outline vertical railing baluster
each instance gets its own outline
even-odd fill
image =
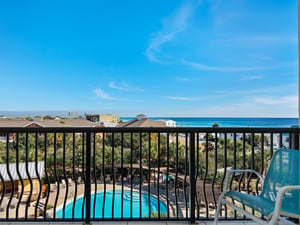
[[[133,134],[131,131],[130,136],[130,146],[131,150],[130,157],[130,218],[132,221],[133,215],[133,178],[132,180],[133,176]]]
[[[85,218],[85,222],[86,224],[90,224],[91,216],[91,134],[92,133],[88,132],[86,134],[86,174],[85,179],[86,177],[85,184],[85,189],[86,205]]]
[[[66,204],[68,196],[68,181],[66,173],[66,134],[64,131],[63,136],[63,173],[65,184],[64,184],[65,186],[65,190],[66,188],[63,204],[63,220],[65,220],[65,216]]]
[[[72,208],[72,220],[76,219],[75,218],[75,209],[77,194],[77,190],[78,180],[75,170],[75,166],[76,168],[75,161],[77,165],[77,163],[75,151],[76,151],[75,143],[76,139],[75,132],[73,132],[72,145],[72,149],[73,163],[72,161],[73,165],[73,172],[74,186],[75,184],[74,191],[74,196]],[[79,169],[77,172],[79,173]],[[80,160],[79,158],[78,160]]]
[[[115,151],[115,139],[114,141],[115,137],[115,133],[113,131],[112,133],[112,143],[111,141],[112,149],[112,156],[111,154],[112,160],[111,158],[112,166],[112,177],[113,185],[112,202],[112,220],[114,217],[114,211],[115,205],[114,207],[115,199],[115,167],[114,163]]]
[[[283,146],[283,133],[279,133],[279,148],[282,148],[286,146]]]
[[[104,186],[103,189],[103,197],[102,214],[102,220],[104,220],[105,216],[105,209],[106,193],[106,180],[105,163],[105,139],[106,139],[105,137],[107,133],[103,132],[102,135],[102,164],[103,181]]]
[[[0,206],[1,206],[4,199],[4,196],[6,192],[6,185],[5,180],[2,174],[3,173],[0,173],[1,185],[1,193]],[[24,187],[22,184],[22,192],[24,188]],[[17,146],[18,144],[20,142],[17,142]],[[21,197],[20,200],[18,201],[21,201]],[[17,135],[19,134],[18,132]],[[22,195],[21,196],[22,198]]]
[[[290,148],[291,150],[293,143],[293,134],[292,133],[288,133],[288,148]]]
[[[260,174],[263,174],[264,168],[264,141],[265,141],[264,137],[264,133],[262,131],[261,136],[261,159]],[[260,179],[258,178],[257,177],[256,186],[256,192],[257,196],[259,192],[258,187],[259,182],[260,184]]]
[[[139,162],[140,160],[139,165],[139,175],[140,173],[139,182],[139,195],[140,199],[139,203],[141,204],[139,204],[140,210],[140,216],[139,220],[143,219],[142,218],[142,180],[143,176],[142,171],[142,134],[140,131],[139,136]]]
[[[272,131],[270,134],[270,155],[272,159],[274,148],[274,134]]]
[[[121,219],[123,219],[124,214],[123,216],[124,200],[124,170],[123,166],[125,165],[123,165],[124,159],[124,132],[121,132],[121,172],[122,170],[121,179],[122,177],[121,186]]]
[[[297,132],[295,132],[291,134],[291,148],[294,149],[299,149],[299,144],[300,146],[299,139],[299,131]]]
[[[97,173],[96,167],[97,169],[96,160],[96,133],[93,133],[93,168],[94,184],[94,198],[93,207],[93,211],[92,216],[93,214],[93,219],[97,218],[96,217],[96,209],[97,193],[97,175],[96,171]]]
[[[25,156],[26,154],[25,159],[25,166],[26,174],[30,184],[30,190],[26,205],[25,219],[27,219],[28,215],[28,211],[30,204],[30,202],[33,190],[33,185],[29,170],[28,165],[28,160],[29,162],[28,156],[29,152],[29,148],[28,144],[29,144],[28,132],[26,132],[26,140],[25,153],[26,151]]]
[[[48,143],[48,133],[44,133],[44,169],[46,178],[47,186],[47,191],[45,203],[43,215],[45,221],[47,218],[47,207],[50,195],[50,188],[51,188],[49,175],[48,173],[48,169],[47,165],[48,163],[47,159]],[[51,171],[51,166],[50,169]]]
[[[157,170],[158,168],[157,188],[157,196],[158,212],[158,220],[160,220],[160,197],[159,199],[160,193],[160,166],[161,162],[160,160],[161,156],[160,155],[161,147],[160,132],[158,132],[158,166]]]
[[[18,203],[16,209],[16,219],[18,219],[19,208],[20,206],[23,195],[24,189],[24,184],[23,179],[20,173],[19,163],[20,159],[19,137],[19,133],[16,133],[16,169],[20,183],[21,183],[21,192],[20,192],[18,197],[19,197]]]
[[[151,206],[150,191],[151,191],[150,188],[150,179],[152,175],[151,174],[151,134],[149,131],[148,136],[148,208],[149,220],[151,220]],[[154,177],[153,179],[155,179]]]
[[[54,169],[53,167],[55,176],[57,188],[56,196],[53,208],[54,220],[56,220],[56,210],[58,199],[58,198],[60,191],[60,184],[57,172],[57,134],[55,131],[54,136]]]
[[[10,158],[9,141],[9,133],[7,133],[6,136],[6,167],[8,176],[10,180],[12,190],[11,191],[10,197],[7,205],[6,214],[6,218],[9,219],[9,215],[10,207],[13,197],[15,189],[14,181],[10,169],[11,171],[10,164]]]
[[[169,209],[169,190],[168,186],[169,182],[169,157],[170,159],[169,150],[169,131],[167,134],[167,154],[166,152],[167,156],[166,154],[167,161],[167,165],[166,178],[166,192],[167,208],[167,218],[169,221],[170,216]]]
[[[200,175],[199,177],[200,172],[200,167],[199,162],[200,164],[199,147],[199,132],[197,132],[196,135],[197,139],[196,137],[196,167],[195,182],[196,188],[197,190],[197,186],[198,178],[199,178],[199,184],[200,182]],[[199,220],[200,214],[200,206],[199,201],[200,197],[198,193],[200,192],[198,191],[196,191],[195,199],[196,203],[197,212],[197,216],[196,216]]]
[[[184,173],[183,190],[184,199],[185,205],[185,219],[188,219],[188,212],[189,214],[188,206],[188,202],[189,192],[188,194],[186,188],[187,186],[187,176],[189,172],[189,165],[188,161],[189,157],[189,150],[188,152],[189,144],[189,135],[186,131],[185,136],[185,158]],[[188,198],[187,196],[188,195]]]
[[[252,140],[251,155],[251,169],[254,170],[255,170],[254,166],[255,162],[254,158],[255,156],[255,133],[252,132]],[[249,190],[249,186],[251,182],[252,174],[253,173],[251,173],[248,179],[248,183],[247,185]],[[254,210],[252,208],[252,214],[254,214]],[[255,190],[251,190],[252,192]]]
[[[225,177],[227,173],[227,134],[225,131],[224,136],[224,154],[223,163],[224,171],[221,183],[221,189],[223,192],[223,182],[224,184]],[[225,217],[227,220],[227,210],[225,207]],[[232,181],[231,179],[230,185],[231,187]]]
[[[208,169],[209,159],[208,160],[209,144],[208,137],[209,133],[207,132],[206,132],[205,149],[205,172],[203,180],[203,192],[205,204],[206,210],[206,219],[210,218],[209,217],[208,200],[207,201],[206,190],[206,182],[208,173]]]
[[[179,191],[177,190],[178,184],[178,173],[179,161],[178,157],[179,159],[179,144],[178,135],[179,135],[177,131],[176,133],[176,169],[174,190],[175,194],[176,211],[176,218],[178,221],[179,217],[179,208],[178,197],[178,193]]]
[[[243,156],[243,165],[242,169],[246,169],[246,134],[244,131],[243,136],[243,154],[242,152]],[[245,179],[245,181],[243,181],[243,184],[246,185],[245,183],[247,182],[245,182],[247,179],[247,175],[242,174],[241,179],[241,180],[245,178],[243,177],[246,176]],[[245,211],[245,206],[243,203],[243,208]],[[244,220],[246,218],[244,214],[243,217]],[[247,192],[248,190],[248,185],[247,187]]]
[[[85,164],[86,164],[85,160],[86,148],[86,135],[83,131],[82,134],[82,151],[81,155],[82,163],[82,173],[84,185],[84,192],[85,194],[86,190],[86,182],[87,184],[86,178],[87,180],[86,175],[86,169]],[[86,195],[84,194],[83,197],[83,206],[86,205]],[[84,220],[84,216],[86,211],[85,212],[84,207],[82,207],[82,220]]]
[[[81,160],[78,158],[76,161],[77,156],[76,151],[76,139],[75,132],[73,132],[72,144],[72,148],[73,164],[73,171],[74,187],[74,192],[72,210],[72,220],[75,220],[75,208],[77,195],[77,191],[78,179],[77,175],[75,171],[76,165],[78,163],[77,160]],[[79,173],[79,170],[76,172]],[[77,214],[76,216],[78,216]]]
[[[39,186],[39,190],[36,203],[35,210],[35,221],[37,218],[38,204],[39,204],[41,196],[42,188],[42,184],[40,175],[41,176],[44,174],[39,174],[38,163],[38,134],[36,131],[35,136],[35,169],[36,175],[38,179]]]
[[[189,161],[189,188],[190,192],[189,193],[189,199],[190,217],[190,222],[191,224],[195,224],[195,200],[196,192],[195,167],[195,134],[196,133],[192,132],[190,134],[190,142]]]
[[[217,199],[216,201],[215,190],[215,185],[217,173],[217,169],[218,155],[218,134],[217,132],[213,133],[215,134],[215,145],[214,162],[214,172],[212,184],[212,190],[214,205],[216,209],[216,203]]]
[[[234,148],[233,146],[234,150],[233,148],[234,153],[233,158],[233,169],[236,169],[237,165],[236,167],[237,156],[236,158],[237,152],[237,135],[235,131],[234,133]],[[234,219],[236,219],[237,215],[236,210],[234,210]],[[240,190],[240,182],[238,185],[238,189]],[[233,177],[232,178],[230,186],[231,184],[232,186]]]

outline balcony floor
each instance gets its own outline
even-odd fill
[[[176,222],[172,221],[168,222],[155,222],[157,221],[149,222],[145,221],[129,222],[119,222],[121,221],[115,222],[108,222],[104,221],[106,222],[93,222],[90,224],[97,225],[147,225],[189,225],[189,223],[187,222]],[[241,225],[257,225],[257,223],[256,222],[248,221],[221,221],[217,224],[220,225],[238,224]],[[84,223],[80,222],[54,222],[46,223],[42,222],[43,225],[77,225],[81,225]],[[24,222],[0,222],[1,225],[24,225]],[[213,221],[198,221],[200,222],[196,222],[196,224],[201,225],[213,225]],[[280,222],[279,225],[290,225],[294,223],[290,223]],[[33,222],[34,223],[29,223],[31,224],[35,223]],[[40,222],[35,222],[38,223]]]

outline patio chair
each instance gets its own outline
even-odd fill
[[[291,217],[299,219],[300,215],[300,150],[282,149],[278,149],[273,156],[269,167],[267,171],[265,179],[263,179],[261,175],[255,171],[247,169],[248,170],[231,170],[226,175],[225,187],[223,192],[219,198],[215,215],[214,225],[217,224],[222,204],[227,205],[258,223],[263,225],[270,224],[278,224],[279,220],[283,220],[288,223],[285,217]],[[231,177],[234,172],[243,173],[254,173],[262,180],[262,190],[260,194],[256,196],[255,195],[229,190],[228,186]],[[260,213],[264,217],[259,217],[252,214],[252,210]],[[247,211],[243,206],[249,207],[251,212]]]
[[[5,197],[1,200],[3,201],[0,200],[1,203],[0,208],[0,212],[1,212],[6,210],[9,199]]]
[[[65,179],[62,179],[61,182],[61,184],[63,188],[66,187],[67,183]]]

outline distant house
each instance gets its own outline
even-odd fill
[[[167,127],[166,123],[163,121],[156,121],[148,119],[145,114],[140,114],[134,119],[120,125],[118,126],[121,127]]]
[[[28,121],[27,119],[17,118],[0,118],[0,127],[25,127],[29,126],[35,122],[32,121]],[[0,133],[0,142],[6,142],[7,140],[7,134],[8,136],[8,142],[13,142],[14,138],[14,134],[8,133],[10,134],[4,133]]]
[[[97,123],[101,122],[100,121],[100,114],[85,114],[86,120]]]
[[[54,119],[44,119],[40,118],[40,120],[30,120],[19,118],[0,118],[0,127],[21,127],[25,128],[30,127],[82,127],[86,128],[91,127],[99,127],[99,128],[103,127],[103,125],[89,121],[85,119],[58,119],[60,118]],[[0,133],[0,142],[6,142],[7,140],[7,133]],[[9,141],[7,142],[13,142],[14,138],[14,134],[9,134]]]
[[[109,114],[101,114],[100,117],[100,122],[106,122],[104,121],[110,122],[115,124],[119,123],[120,120],[119,115]]]
[[[102,124],[106,127],[116,127],[120,120],[119,115],[109,114],[85,114],[86,118],[86,120],[90,120],[89,121],[98,123]]]
[[[165,121],[167,127],[176,127],[177,125],[176,121],[170,120],[166,120],[168,121]]]
[[[23,190],[23,194],[28,194],[32,191],[32,195],[35,196],[39,193],[39,191],[41,183],[38,178],[42,179],[44,171],[44,161],[41,161],[37,163],[37,171],[36,168],[36,162],[20,163],[18,165],[15,163],[9,163],[8,165],[9,169],[9,173],[8,174],[7,168],[7,164],[0,164],[0,172],[1,176],[0,183],[0,191],[1,193],[4,189],[3,180],[5,183],[5,192],[10,192],[14,191],[18,192],[22,190],[22,184],[24,188]],[[29,178],[30,179],[32,180],[32,186],[31,186]],[[23,181],[23,185],[21,181],[21,179]],[[12,189],[14,185],[14,190],[12,190]]]
[[[0,127],[51,127],[94,127],[98,125],[94,123],[85,119],[58,119],[60,118],[54,119],[29,120],[17,118],[13,118],[15,119],[0,119]]]

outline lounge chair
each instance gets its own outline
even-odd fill
[[[67,180],[63,179],[61,180],[61,184],[63,188],[66,187],[67,183],[66,185],[66,181]]]
[[[10,207],[9,205],[10,209],[12,209],[16,208],[16,207],[18,203],[18,199],[14,197],[11,199]]]
[[[1,202],[0,208],[0,212],[1,212],[6,210],[9,199],[5,197],[4,197]]]
[[[81,177],[80,175],[77,179],[77,184],[82,184],[83,182],[82,178]]]
[[[226,178],[224,191],[219,198],[215,215],[214,225],[217,224],[222,204],[227,205],[258,223],[263,225],[272,224],[278,224],[279,220],[290,222],[285,219],[285,216],[300,219],[300,150],[278,149],[273,156],[265,178],[264,180],[261,175],[255,171],[251,170],[232,170],[227,173]],[[261,193],[257,196],[250,194],[229,190],[228,185],[231,177],[234,172],[250,173],[254,173],[261,179],[263,188]],[[264,217],[259,217],[246,210],[243,206],[249,207],[251,212],[253,210],[258,212]]]

